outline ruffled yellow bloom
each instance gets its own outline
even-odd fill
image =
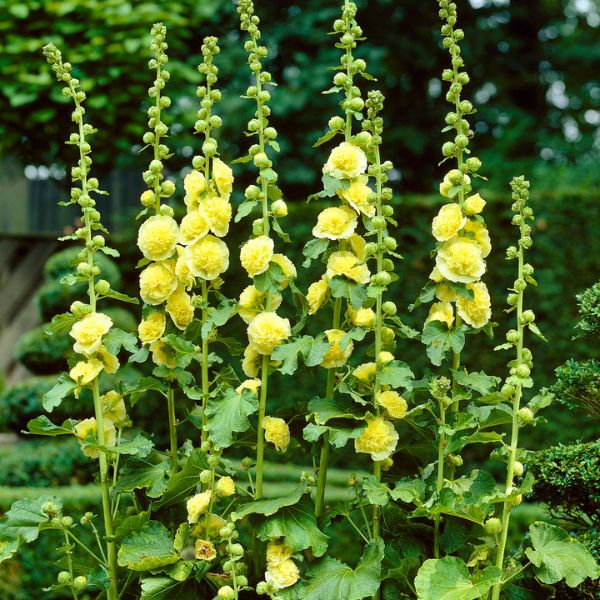
[[[186,505],[188,516],[187,516],[189,524],[193,524],[198,522],[199,517],[207,511],[209,507],[212,495],[210,490],[205,491],[195,495],[187,501]]]
[[[258,375],[262,360],[262,355],[250,344],[244,349],[244,357],[242,363],[242,369],[245,375],[250,378],[254,378]]]
[[[168,298],[166,305],[166,309],[176,327],[181,330],[185,330],[187,326],[191,323],[194,317],[194,307],[190,295],[186,293],[184,288],[181,284],[174,293]]]
[[[377,367],[375,362],[368,362],[359,365],[352,371],[352,375],[356,378],[362,383],[367,386],[372,386],[375,380],[375,378]]]
[[[461,228],[465,225],[467,219],[463,215],[460,206],[455,203],[450,203],[441,207],[437,215],[432,222],[432,232],[435,238],[439,241],[445,241],[456,235]]]
[[[161,340],[159,340],[150,344],[149,348],[152,353],[152,359],[155,364],[160,365],[165,365],[173,369],[176,365],[174,360],[171,355],[172,354],[165,343]]]
[[[103,363],[99,360],[95,358],[91,358],[86,361],[80,361],[70,370],[69,375],[78,385],[74,392],[76,398],[78,398],[82,387],[89,385],[102,371],[104,367]]]
[[[299,569],[293,560],[288,559],[278,564],[268,568],[265,574],[265,580],[273,585],[278,589],[283,589],[293,585],[299,580]]]
[[[145,319],[142,320],[138,326],[138,336],[142,344],[149,344],[157,341],[163,336],[166,326],[166,317],[164,313],[159,311],[154,311],[148,315]]]
[[[105,418],[110,420],[116,424],[123,424],[127,419],[127,415],[125,403],[122,396],[114,390],[112,390],[99,397]]]
[[[206,180],[203,174],[197,170],[193,170],[184,177],[184,187],[186,194],[185,204],[197,202],[201,193],[207,190]]]
[[[107,334],[113,324],[111,318],[101,313],[91,312],[74,324],[70,331],[70,336],[74,338],[75,342],[73,347],[75,352],[88,355],[92,354],[98,350],[102,343],[103,336]]]
[[[154,215],[147,219],[141,226],[138,233],[138,245],[145,258],[154,261],[159,261],[167,259],[171,257],[175,250],[176,245],[179,240],[179,230],[176,222],[172,217],[164,215]]]
[[[332,150],[327,162],[323,168],[323,173],[327,174],[338,179],[353,179],[364,173],[367,168],[367,158],[362,149],[348,142],[343,142]]]
[[[435,302],[431,307],[426,322],[427,323],[434,321],[440,321],[446,323],[450,329],[454,322],[454,312],[452,304],[449,302],[441,301],[439,302]]]
[[[201,560],[209,562],[215,559],[217,555],[216,549],[214,545],[211,541],[202,539],[197,539],[194,546],[195,550],[195,557],[197,560]]]
[[[481,221],[473,220],[469,220],[464,227],[464,231],[473,235],[475,240],[481,249],[483,258],[485,258],[491,253],[491,242],[489,233],[486,227]]]
[[[197,242],[187,247],[184,252],[184,258],[191,273],[195,276],[206,280],[211,281],[217,278],[229,268],[229,250],[226,244],[221,240],[209,234],[204,237]]]
[[[429,278],[433,281],[437,283],[444,281],[444,277],[443,276],[437,267],[438,266],[435,266],[429,276]]]
[[[446,284],[442,284],[436,288],[435,295],[437,299],[443,302],[451,302],[455,301],[457,296],[455,292]]]
[[[269,567],[278,565],[292,557],[293,553],[290,547],[280,541],[270,540],[267,545],[266,556],[267,564]]]
[[[466,215],[472,216],[481,213],[486,204],[485,200],[478,193],[465,199],[463,206],[464,211]]]
[[[320,364],[323,368],[337,368],[343,366],[347,361],[353,350],[353,344],[352,340],[347,340],[344,347],[341,343],[346,334],[343,330],[335,329],[325,330],[325,333],[327,340],[331,345],[327,351]]]
[[[361,262],[365,260],[366,256],[365,252],[366,240],[361,236],[357,234],[353,234],[347,241],[349,245],[351,250]]]
[[[278,451],[282,452],[286,451],[290,442],[290,431],[286,422],[280,418],[265,416],[263,420],[263,424],[265,433],[265,440],[268,442],[273,443]]]
[[[183,218],[180,225],[180,242],[185,245],[191,244],[203,237],[209,232],[209,222],[206,216],[200,208],[189,211]]]
[[[258,394],[258,391],[261,385],[261,380],[258,378],[251,378],[253,379],[248,379],[244,381],[236,388],[236,393],[241,394],[245,390],[251,390],[254,394]]]
[[[185,260],[184,249],[182,246],[177,246],[177,251],[178,257],[175,263],[175,275],[179,281],[188,291],[192,289],[195,283],[195,277],[191,272]]]
[[[326,275],[331,278],[335,276],[344,276],[358,283],[367,284],[370,279],[370,272],[366,264],[362,263],[352,252],[344,251],[338,251],[332,253],[328,259]]]
[[[214,158],[212,164],[213,178],[220,192],[227,195],[231,194],[234,178],[232,169],[228,166],[219,158]]]
[[[251,278],[266,271],[273,256],[274,242],[271,238],[262,235],[249,240],[243,246],[240,254],[241,264],[248,273]]]
[[[395,450],[399,436],[392,423],[380,417],[373,417],[368,420],[367,427],[359,437],[355,439],[355,451],[361,453],[369,453],[373,461],[380,461],[390,457]]]
[[[120,364],[117,357],[109,352],[106,347],[102,344],[96,353],[96,357],[102,362],[104,371],[109,374],[113,374],[117,372]]]
[[[74,428],[74,433],[81,445],[87,440],[89,434],[91,433],[94,439],[94,442],[97,442],[96,438],[97,432],[97,423],[95,418],[90,418],[80,421]],[[114,425],[111,420],[107,419],[103,420],[104,444],[105,447],[114,447],[116,443],[116,430]],[[91,458],[97,458],[100,452],[95,448],[87,448],[82,448],[83,454]]]
[[[355,212],[347,206],[344,205],[339,207],[330,207],[323,210],[318,216],[317,223],[312,231],[313,236],[317,238],[326,238],[332,240],[348,239],[354,232],[357,225],[357,216]]]
[[[267,300],[270,299],[270,308],[276,310],[281,304],[282,300],[281,295],[270,294],[266,291],[262,292],[258,291],[254,285],[249,285],[241,292],[238,304],[238,314],[247,324],[251,322],[254,317],[266,309]]]
[[[274,312],[263,312],[255,317],[248,326],[248,336],[250,342],[257,352],[263,355],[270,355],[276,347],[282,344],[291,334],[291,329],[289,319],[281,317]]]
[[[373,191],[367,184],[368,176],[359,176],[351,182],[348,188],[337,190],[338,195],[350,205],[357,213],[361,213],[371,218],[375,215],[375,206],[369,202],[368,198]]]
[[[233,479],[229,476],[224,476],[219,479],[216,484],[216,492],[218,496],[223,497],[227,497],[232,496],[235,492],[235,483]]]
[[[379,391],[376,396],[376,401],[379,406],[383,407],[391,418],[396,419],[401,419],[405,417],[407,410],[407,402],[399,393],[393,390],[388,390],[384,391]]]
[[[200,207],[209,222],[210,229],[217,237],[224,237],[229,232],[229,226],[232,215],[232,208],[231,204],[227,198],[215,195],[211,195],[200,202]]]
[[[328,291],[328,283],[327,279],[323,278],[313,283],[309,286],[306,297],[309,307],[309,314],[313,315],[321,308],[327,297]]]
[[[472,300],[459,296],[456,301],[457,312],[463,320],[473,328],[480,328],[486,325],[489,321],[491,317],[491,299],[486,285],[481,281],[476,283],[468,284],[466,287],[474,292],[474,297]]]
[[[140,283],[140,296],[145,303],[151,305],[159,305],[166,301],[171,294],[175,291],[178,285],[178,281],[174,271],[174,264],[170,261],[164,261],[149,265],[140,274],[139,285]]]
[[[387,351],[380,351],[379,355],[378,356],[378,363],[381,364],[385,365],[394,360],[394,356],[391,352]]]
[[[295,266],[289,258],[283,254],[275,253],[272,257],[271,261],[275,263],[280,266],[285,276],[284,280],[279,287],[284,290],[288,285],[290,280],[293,280],[297,278],[297,271]]]
[[[455,237],[444,243],[439,249],[436,258],[436,265],[441,275],[450,281],[468,283],[476,281],[484,274],[486,267],[481,248],[476,241],[463,237]]]
[[[359,327],[370,328],[374,325],[376,316],[374,311],[370,308],[361,308],[356,310],[349,306],[348,309],[348,316],[352,324]]]

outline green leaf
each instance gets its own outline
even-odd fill
[[[77,386],[77,385],[67,374],[63,373],[59,377],[57,383],[47,392],[42,396],[42,404],[44,409],[48,412],[52,412],[53,409],[59,406],[64,398],[70,395]]]
[[[469,300],[474,300],[474,294],[473,290],[467,288],[466,285],[467,284],[447,281],[444,283],[453,291],[458,295]]]
[[[160,393],[165,397],[167,394],[165,383],[152,377],[142,377],[134,387],[127,387],[125,391],[130,395],[130,402],[132,406],[136,404],[139,399],[145,396],[148,391],[155,391]]]
[[[268,268],[265,272],[255,276],[254,281],[254,285],[258,291],[262,292],[267,291],[275,294],[279,293],[280,285],[286,278],[286,277],[281,267],[276,262],[271,262]]]
[[[360,284],[349,280],[341,276],[334,276],[329,282],[329,287],[334,298],[344,298],[348,300],[354,309],[360,309],[368,296],[368,292],[366,286]]]
[[[315,442],[319,439],[321,435],[327,431],[329,432],[329,444],[336,448],[343,448],[349,440],[359,437],[367,425],[360,425],[356,427],[333,427],[312,423],[308,423],[303,431],[303,436],[306,441]]]
[[[306,259],[303,263],[303,267],[308,268],[313,260],[315,260],[324,253],[327,249],[329,245],[329,240],[325,238],[316,238],[308,241],[305,245],[303,249],[303,254]]]
[[[300,599],[306,600],[359,600],[374,595],[378,590],[381,579],[381,562],[383,558],[384,550],[383,540],[375,539],[367,544],[357,567],[353,569],[341,561],[327,557],[308,568],[309,584],[300,590]]]
[[[180,558],[173,545],[173,541],[167,528],[157,521],[150,521],[140,529],[135,531],[122,540],[118,553],[118,564],[134,571],[145,571],[155,569],[159,567],[175,563]]]
[[[100,449],[107,453],[117,455],[136,455],[142,458],[149,455],[153,447],[153,442],[141,434],[137,434],[135,438],[132,440],[120,443],[118,446],[110,447],[97,446],[93,444],[84,444],[86,446]]]
[[[309,497],[304,496],[296,505],[285,506],[278,510],[276,514],[264,521],[258,532],[258,538],[264,541],[273,538],[284,538],[284,543],[291,548],[294,553],[310,548],[316,557],[322,556],[326,551],[328,537],[318,527],[314,513],[314,506]]]
[[[330,399],[315,397],[309,402],[308,408],[309,416],[314,415],[315,422],[319,425],[326,425],[328,421],[334,418],[344,418],[358,420],[362,420],[364,416],[356,406],[340,398]]]
[[[42,496],[34,500],[27,499],[15,501],[0,523],[0,562],[12,557],[22,543],[29,543],[36,540],[41,529],[49,528],[49,516],[41,511],[46,502],[54,503],[60,511],[62,504],[60,500],[53,496]]]
[[[127,332],[117,328],[112,328],[104,338],[104,344],[108,351],[115,356],[120,352],[121,348],[125,348],[126,351],[132,354],[138,351],[137,342],[137,338],[135,334]]]
[[[530,400],[528,404],[528,408],[530,408],[535,415],[542,409],[547,407],[554,401],[555,395],[547,389],[544,388]]]
[[[201,334],[202,338],[208,338],[212,332],[213,328],[220,327],[227,323],[230,318],[235,314],[235,304],[233,301],[225,299],[217,307],[209,309],[207,320],[201,325]]]
[[[391,497],[395,500],[400,500],[405,503],[420,503],[423,499],[425,495],[425,485],[423,481],[419,479],[411,480],[405,479],[397,482],[394,488],[390,493]]]
[[[294,373],[298,366],[298,356],[299,354],[306,358],[310,352],[314,339],[310,336],[302,336],[292,341],[275,348],[272,354],[272,359],[278,361],[282,361],[282,365],[278,368],[282,374],[290,375]]]
[[[468,373],[464,369],[460,369],[453,372],[453,375],[458,384],[472,389],[480,394],[485,395],[494,391],[500,381],[500,377],[490,376],[483,372],[484,371]]]
[[[428,281],[428,283],[423,286],[416,301],[408,307],[411,312],[416,308],[423,304],[431,302],[435,296],[435,292],[437,288],[437,284],[432,281]]]
[[[199,349],[191,342],[175,334],[169,334],[163,338],[164,343],[170,348],[172,357],[178,367],[184,369],[190,364],[193,359],[199,357]]]
[[[472,579],[466,565],[462,559],[449,556],[441,559],[430,559],[425,561],[419,570],[415,579],[415,585],[418,600],[472,600],[483,597],[500,578],[502,574],[501,570],[495,567],[489,567],[479,573],[477,579]]]
[[[335,196],[338,190],[347,188],[350,182],[344,182],[338,179],[327,174],[323,174],[322,179],[323,187],[323,191],[319,193],[319,196],[324,197],[330,197]]]
[[[370,504],[374,505],[385,506],[389,502],[390,490],[385,484],[378,481],[376,477],[372,475],[369,475],[363,478],[362,488]]]
[[[38,435],[56,436],[73,434],[75,425],[78,423],[76,420],[70,419],[65,420],[60,426],[54,424],[45,416],[43,415],[29,421],[27,425],[28,429],[28,433]]]
[[[434,321],[426,324],[423,329],[421,340],[427,347],[426,352],[432,363],[436,366],[440,366],[447,351],[451,350],[455,353],[459,353],[463,348],[465,341],[465,335],[461,328],[448,329],[446,324],[438,321]]]
[[[236,512],[236,519],[239,520],[251,514],[259,514],[267,516],[273,515],[283,507],[297,504],[307,490],[307,486],[306,482],[302,482],[291,491],[287,495],[271,499],[263,499],[243,504]]]
[[[337,135],[341,131],[337,130],[329,130],[329,131],[320,137],[313,145],[314,148],[318,147],[324,143],[325,143]]]
[[[528,324],[530,331],[543,340],[543,341],[548,342],[547,338],[544,336],[538,326],[533,322],[532,322]]]
[[[60,314],[54,316],[45,331],[46,335],[52,335],[58,333],[68,333],[71,329],[74,324],[79,320],[69,312]]]
[[[170,462],[166,456],[153,449],[148,456],[142,458],[138,456],[130,457],[120,470],[115,491],[122,492],[130,492],[136,489],[146,489],[146,495],[151,498],[157,498],[163,493],[167,485],[170,468]]]
[[[244,155],[246,156],[239,157],[231,161],[231,164],[240,164],[249,162],[253,160],[253,157],[250,155]]]
[[[251,213],[254,207],[258,204],[257,201],[243,201],[238,207],[234,221],[237,223],[244,217]]]
[[[553,584],[564,579],[567,585],[572,588],[577,586],[587,578],[597,578],[600,574],[600,569],[588,549],[575,539],[570,538],[567,532],[561,528],[544,522],[536,522],[530,526],[529,530],[532,547],[525,550],[526,555],[536,568],[535,570],[536,576],[542,583]]]
[[[107,246],[103,246],[99,248],[98,249],[106,255],[117,258],[121,256],[120,255],[119,251],[113,248]],[[109,296],[103,295],[107,298]]]
[[[169,600],[175,598],[178,600],[196,600],[203,597],[205,591],[204,584],[198,581],[194,578],[190,578],[185,581],[177,581],[167,577],[148,577],[141,580],[141,592],[140,600]]]
[[[222,449],[226,448],[232,445],[235,433],[243,433],[250,427],[249,416],[258,410],[259,404],[257,396],[249,390],[243,390],[241,394],[232,389],[226,389],[219,397],[210,399],[205,410],[206,420],[206,429],[209,433],[210,440]]]
[[[139,299],[134,297],[129,296],[111,289],[107,294],[102,295],[103,298],[109,298],[117,300],[122,302],[136,305],[139,304]]]
[[[378,380],[381,385],[389,385],[394,388],[398,388],[401,387],[410,389],[414,378],[414,374],[407,364],[398,360],[394,360],[378,368]]]

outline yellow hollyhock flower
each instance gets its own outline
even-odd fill
[[[474,298],[470,300],[461,296],[457,297],[456,304],[457,312],[462,319],[473,328],[480,328],[486,325],[489,321],[491,317],[491,299],[486,285],[482,282],[467,284],[467,288],[474,292]]]
[[[464,211],[466,215],[471,216],[481,213],[486,205],[486,201],[478,193],[465,199],[463,206]]]
[[[337,192],[340,198],[346,201],[357,213],[366,215],[371,219],[375,214],[376,206],[369,202],[369,197],[374,191],[367,185],[368,177],[366,176],[360,176],[353,180],[346,189],[339,189]]]
[[[357,224],[357,216],[355,212],[346,205],[338,207],[330,207],[325,209],[318,215],[317,222],[312,231],[313,236],[317,238],[326,238],[332,240],[348,239],[355,231]]]
[[[140,274],[139,282],[140,288],[140,296],[145,303],[151,305],[159,305],[166,301],[171,294],[175,291],[178,285],[178,281],[174,271],[174,266],[172,261],[164,261],[149,265]]]
[[[229,268],[229,250],[226,244],[220,239],[209,234],[195,243],[187,247],[184,251],[184,258],[191,273],[195,276],[206,280],[211,281],[217,278]]]
[[[463,237],[455,237],[444,243],[439,249],[436,258],[436,265],[441,275],[450,281],[468,283],[474,282],[484,274],[486,267],[481,248],[476,241]]]
[[[379,355],[378,356],[378,362],[381,364],[385,365],[394,360],[394,356],[391,352],[387,351],[380,351]]]
[[[219,158],[214,158],[212,164],[213,178],[220,192],[227,195],[231,194],[234,178],[232,169],[228,166]]]
[[[475,240],[481,249],[483,258],[485,258],[490,254],[492,246],[488,230],[482,222],[475,220],[469,220],[464,227],[464,231],[472,234]]]
[[[266,558],[268,566],[275,566],[281,564],[282,562],[291,558],[293,553],[290,547],[280,541],[270,540],[267,545]]]
[[[451,238],[459,232],[464,226],[467,220],[463,215],[460,206],[455,203],[450,203],[441,207],[437,216],[433,218],[432,225],[432,232],[435,238],[439,241],[445,241]]]
[[[192,289],[195,283],[195,277],[191,272],[185,260],[184,249],[182,246],[177,246],[177,251],[178,257],[175,264],[175,275],[179,281],[188,291]]]
[[[180,242],[185,245],[190,245],[206,235],[209,231],[209,222],[206,216],[202,210],[199,208],[189,211],[183,218],[180,225]]]
[[[332,150],[327,162],[323,168],[323,173],[327,174],[338,179],[353,179],[364,173],[367,168],[367,158],[362,149],[348,142],[343,142]]]
[[[435,302],[431,307],[426,322],[427,323],[434,321],[440,321],[446,323],[450,329],[454,322],[454,312],[452,304],[449,302],[442,301],[440,302]]]
[[[455,301],[457,296],[455,292],[446,284],[442,284],[436,288],[435,295],[437,299],[443,302],[451,302]]]
[[[103,344],[96,353],[96,357],[102,362],[104,371],[109,374],[113,374],[117,372],[120,364],[117,357],[110,353]]]
[[[373,461],[380,461],[390,457],[395,450],[399,436],[392,423],[380,417],[373,417],[368,420],[366,428],[360,436],[355,439],[355,451],[359,453],[369,453]]]
[[[205,175],[197,170],[193,170],[184,177],[184,187],[188,201],[195,202],[199,199],[201,193],[207,190]]]
[[[100,400],[103,411],[104,417],[117,425],[123,424],[127,419],[127,415],[125,403],[122,396],[113,389],[105,394],[100,396]]]
[[[347,242],[349,245],[351,250],[355,255],[361,262],[365,260],[366,256],[365,252],[366,240],[361,236],[357,234],[354,234],[348,238]]]
[[[362,383],[367,386],[372,386],[375,381],[375,376],[377,367],[375,362],[369,362],[358,365],[352,372],[352,375]]]
[[[323,368],[337,368],[343,366],[347,361],[353,350],[354,346],[352,340],[348,340],[343,350],[341,342],[346,335],[345,331],[337,329],[330,329],[325,331],[325,333],[327,340],[331,345],[327,351],[320,364]]]
[[[189,524],[194,524],[198,522],[199,517],[207,511],[209,507],[212,495],[211,491],[209,490],[196,494],[187,501],[186,506],[188,515],[187,517]]]
[[[107,334],[113,324],[111,318],[101,313],[91,312],[74,324],[70,331],[70,336],[74,338],[75,342],[73,348],[75,352],[88,355],[92,354],[98,350],[102,343],[103,336]]]
[[[274,444],[277,450],[284,453],[287,449],[290,442],[290,431],[286,422],[280,418],[265,416],[263,420],[263,423],[266,441]]]
[[[242,247],[240,255],[241,263],[244,268],[248,273],[251,278],[266,271],[273,256],[274,241],[267,236],[261,235],[246,242]]]
[[[370,279],[370,272],[366,264],[361,264],[361,262],[352,252],[344,251],[338,251],[332,253],[329,258],[327,264],[327,269],[326,273],[329,278],[336,276],[344,276],[358,283],[367,284]]]
[[[265,580],[273,585],[278,589],[283,589],[293,585],[299,580],[299,569],[293,560],[287,559],[276,565],[269,567],[268,568],[265,574]]]
[[[257,378],[251,378],[253,379],[248,379],[244,381],[236,388],[236,393],[241,394],[245,390],[251,390],[254,394],[258,394],[259,389],[261,385],[261,380]]]
[[[281,305],[282,299],[281,295],[269,294],[267,291],[259,292],[254,285],[249,285],[241,292],[238,304],[238,314],[248,325],[256,315],[264,311],[266,307],[267,300],[270,299],[270,306],[272,310],[276,310]]]
[[[142,344],[149,344],[158,340],[163,336],[166,326],[166,317],[164,313],[159,311],[154,311],[147,316],[146,318],[142,320],[138,326],[138,336]]]
[[[195,550],[195,557],[197,560],[201,560],[209,562],[213,560],[217,557],[216,549],[214,545],[211,541],[202,539],[197,539],[194,546]]]
[[[248,336],[250,342],[257,352],[263,355],[270,355],[276,347],[282,344],[291,334],[291,329],[289,319],[281,317],[274,312],[263,312],[256,316],[251,322],[248,327]]]
[[[327,297],[328,291],[328,282],[326,278],[323,278],[318,281],[311,284],[308,289],[306,297],[309,307],[309,314],[313,315],[321,308]]]
[[[215,195],[211,195],[200,202],[200,208],[208,220],[210,229],[216,236],[223,237],[227,235],[232,215],[232,208],[231,204],[227,198]]]
[[[407,402],[399,393],[393,390],[388,390],[384,391],[379,391],[376,396],[376,401],[379,406],[383,407],[391,418],[396,419],[401,419],[405,417],[407,410]]]
[[[375,312],[370,308],[361,308],[356,310],[349,306],[347,311],[349,319],[354,326],[369,328],[373,327],[376,317]]]
[[[229,476],[224,476],[219,479],[216,484],[216,492],[218,496],[223,497],[227,497],[232,496],[235,492],[235,483],[233,479]]]
[[[290,280],[293,280],[297,278],[297,271],[295,266],[289,258],[283,254],[276,253],[272,255],[271,261],[279,265],[283,272],[285,276],[284,280],[279,287],[283,290],[288,286]]]
[[[152,360],[155,364],[160,365],[165,365],[171,368],[175,368],[176,365],[174,360],[171,356],[167,346],[162,340],[159,340],[150,344],[149,348],[152,353]]]
[[[104,368],[103,362],[95,358],[91,358],[86,361],[80,361],[76,363],[69,373],[72,380],[76,382],[78,386],[74,391],[75,396],[77,399],[82,388],[88,385],[101,373]]]
[[[194,307],[190,295],[186,293],[184,288],[181,284],[172,295],[168,299],[165,307],[173,322],[177,328],[183,331],[192,321],[194,317]]]
[[[242,363],[242,369],[245,375],[250,378],[254,378],[258,375],[262,360],[261,354],[250,344],[244,349],[244,357]]]
[[[81,445],[85,442],[91,432],[96,439],[97,429],[97,424],[96,419],[92,417],[81,421],[74,427],[74,433]],[[114,425],[111,420],[107,419],[103,421],[104,441],[104,447],[114,447],[116,443],[116,430]],[[91,458],[97,458],[99,455],[99,450],[95,448],[82,448],[83,454]]]
[[[167,259],[171,257],[175,250],[176,245],[179,240],[180,233],[176,222],[172,217],[164,215],[154,215],[149,218],[140,226],[138,234],[138,246],[145,258],[154,261],[159,261]]]

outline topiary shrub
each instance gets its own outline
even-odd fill
[[[600,362],[591,359],[586,361],[569,360],[556,369],[557,380],[552,389],[558,400],[572,410],[583,410],[596,418],[600,418]]]
[[[46,323],[29,331],[19,338],[14,348],[13,355],[16,360],[34,374],[43,375],[57,373],[67,368],[67,359],[72,353],[72,341],[67,332],[48,336],[45,332],[50,324]]]

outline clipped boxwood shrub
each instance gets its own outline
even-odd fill
[[[14,348],[13,355],[16,361],[23,365],[34,374],[43,375],[55,373],[67,369],[67,359],[72,353],[72,340],[67,333],[60,333],[48,336],[45,332],[49,324],[46,323],[29,331],[19,338]]]
[[[582,410],[600,419],[600,362],[591,359],[584,361],[569,360],[556,369],[557,380],[552,389],[558,399],[569,408],[573,410]]]
[[[74,438],[69,437],[63,439],[55,440],[34,438],[19,442],[13,445],[4,447],[0,453],[0,486],[17,486],[40,487],[62,486],[77,483],[87,483],[91,481],[95,466],[93,461],[83,455],[78,443]]]

